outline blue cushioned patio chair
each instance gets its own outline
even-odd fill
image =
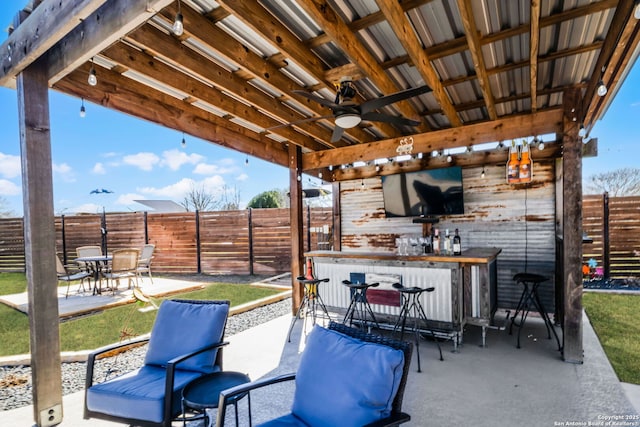
[[[401,411],[403,396],[413,349],[412,343],[367,333],[332,321],[327,329],[316,325],[307,338],[305,349],[301,357],[297,373],[259,380],[220,392],[217,426],[222,427],[225,420],[227,403],[236,396],[273,384],[295,380],[294,398],[290,413],[258,425],[262,427],[316,427],[397,426],[410,420],[410,416]]]
[[[99,383],[94,383],[94,366],[100,355],[111,352],[118,348],[131,345],[132,341],[105,347],[90,354],[87,364],[84,419],[97,418],[145,427],[170,427],[172,421],[181,411],[181,390],[191,381],[205,374],[222,370],[222,346],[227,344],[223,339],[229,308],[229,301],[168,300],[161,303],[150,337],[144,364],[140,369]],[[145,338],[133,342],[144,342]]]

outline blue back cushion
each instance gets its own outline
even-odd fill
[[[208,345],[217,343],[222,340],[225,325],[229,310],[228,302],[221,303],[166,300],[161,304],[151,335],[145,360],[145,364],[150,365],[166,366],[167,362],[176,357],[202,348]],[[217,349],[193,357],[179,364],[179,369],[196,371],[206,373],[215,371],[213,366],[217,353]]]
[[[292,410],[293,414],[311,427],[330,426],[360,426],[390,416],[392,405],[402,377],[404,358],[403,352],[383,345],[364,342],[337,332],[325,329],[316,325],[307,338],[306,347],[302,356],[296,378],[296,388]]]

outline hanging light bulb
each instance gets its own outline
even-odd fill
[[[248,165],[249,163],[249,159],[247,154],[245,161],[245,165]]]
[[[538,144],[538,150],[542,151],[543,149],[544,151],[545,146],[544,142],[541,138]]]
[[[181,146],[183,147],[186,147],[186,141],[184,131],[183,133],[181,142]]]
[[[96,86],[97,84],[97,76],[95,68],[93,63],[93,59],[92,57],[91,63],[91,67],[88,78],[88,84],[92,86]]]
[[[81,118],[84,118],[86,115],[86,110],[84,104],[84,100],[82,97],[81,104],[80,113],[79,113]]]
[[[640,0],[636,0],[636,3],[634,9],[634,18],[640,20]]]
[[[175,18],[172,29],[174,34],[177,36],[179,36],[183,35],[184,31],[183,16],[181,13],[181,5],[180,0],[178,0],[178,11]]]
[[[583,124],[581,122],[578,134],[581,138],[584,138],[586,135],[586,130]]]
[[[607,88],[603,81],[601,79],[598,84],[597,91],[598,96],[602,97],[606,95],[607,93]]]
[[[481,178],[484,179],[485,177],[485,171],[484,164],[481,172]]]
[[[499,150],[505,149],[504,148],[505,146],[503,141],[499,141],[499,142],[496,148]]]
[[[448,154],[446,159],[448,163],[451,163],[452,161],[452,156],[449,154]]]

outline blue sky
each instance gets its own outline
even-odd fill
[[[254,196],[264,191],[288,188],[288,169],[255,159],[244,155],[186,135],[186,147],[181,146],[182,133],[147,122],[85,102],[87,113],[85,118],[79,117],[80,100],[50,91],[51,134],[54,190],[54,209],[57,215],[78,212],[97,213],[104,207],[107,211],[137,211],[146,209],[133,199],[168,199],[181,202],[185,193],[194,186],[204,186],[214,194],[226,187],[238,190],[242,207]],[[624,167],[637,167],[640,156],[640,133],[636,130],[640,118],[640,63],[637,63],[607,111],[605,118],[597,123],[590,135],[599,139],[599,156],[583,160],[583,177]],[[23,215],[20,167],[20,150],[17,111],[17,95],[14,89],[0,88],[0,115],[2,122],[0,129],[0,194],[9,204],[8,208],[18,215]],[[28,0],[3,0],[0,6],[0,42],[8,37],[4,29]],[[109,189],[113,194],[89,194],[93,189]],[[311,178],[305,176],[305,187]]]

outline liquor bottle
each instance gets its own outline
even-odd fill
[[[521,156],[519,168],[519,182],[531,182],[532,178],[532,169],[533,165],[529,149],[528,144],[525,140],[523,143]]]
[[[457,256],[461,255],[461,239],[459,235],[459,231],[456,227],[454,234],[453,241],[453,254]]]
[[[446,229],[445,231],[444,246],[444,253],[447,255],[451,255],[451,241],[449,233],[449,229]]]
[[[512,145],[510,149],[509,160],[507,166],[507,183],[516,183],[520,182],[519,167],[520,169],[520,161],[518,157],[518,150],[516,146],[515,140],[512,140]]]
[[[436,255],[440,255],[440,244],[439,229],[436,228],[434,232],[433,241],[432,239],[433,249],[433,253]]]

